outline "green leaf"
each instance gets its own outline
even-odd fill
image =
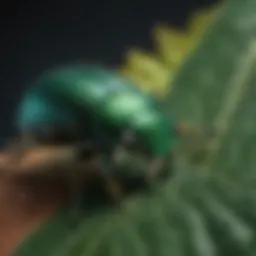
[[[164,183],[158,184],[149,195],[138,195],[124,201],[121,210],[113,209],[106,209],[90,214],[90,208],[86,209],[81,217],[77,218],[75,223],[70,217],[69,208],[65,208],[19,246],[15,256],[46,256],[111,256],[156,256],[219,256],[236,255],[251,256],[256,254],[255,236],[256,222],[256,181],[254,171],[256,164],[256,121],[254,117],[256,89],[256,21],[255,17],[256,9],[256,2],[252,0],[232,0],[227,3],[219,20],[207,35],[199,48],[180,72],[175,83],[175,87],[168,105],[175,118],[180,121],[190,121],[196,124],[205,125],[211,125],[217,130],[209,160],[204,166],[194,166],[177,164],[178,173],[176,177],[167,179]]]
[[[192,57],[178,75],[170,100],[169,107],[172,111],[175,118],[181,121],[189,121],[196,124],[203,125],[209,125],[216,129],[216,135],[213,142],[211,158],[208,163],[215,171],[224,172],[239,172],[243,170],[252,171],[256,160],[254,156],[256,147],[252,142],[256,135],[256,120],[254,117],[254,95],[256,91],[254,84],[256,80],[255,72],[256,68],[256,22],[254,14],[256,7],[255,1],[251,0],[244,1],[229,1],[225,6],[219,20],[205,38],[197,52]]]

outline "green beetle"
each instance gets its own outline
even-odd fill
[[[82,150],[91,156],[90,152],[100,152],[99,168],[102,174],[108,181],[115,197],[119,199],[120,187],[115,181],[116,170],[124,170],[129,166],[128,170],[138,172],[131,174],[143,176],[149,183],[154,181],[168,163],[177,136],[175,128],[159,103],[152,97],[142,92],[133,84],[119,76],[113,71],[98,66],[70,66],[52,70],[42,75],[26,92],[19,106],[16,122],[23,135],[27,135],[39,144],[63,142],[84,145],[91,145]]]

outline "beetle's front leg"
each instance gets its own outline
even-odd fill
[[[124,190],[122,182],[117,178],[116,172],[117,164],[117,160],[116,158],[120,150],[119,146],[114,146],[114,148],[107,153],[101,155],[101,174],[104,178],[106,192],[107,192],[113,204],[119,207],[124,197]]]
[[[181,149],[184,153],[188,155],[190,160],[194,163],[202,163],[206,159],[210,149],[210,144],[215,134],[214,129],[211,127],[204,127],[186,124],[182,123],[182,124],[177,125],[176,130],[178,134],[181,139]]]
[[[120,206],[121,203],[124,197],[124,194],[123,187],[120,181],[113,177],[109,177],[105,179],[106,185],[106,189],[114,205],[119,206]]]
[[[78,146],[76,152],[77,156],[76,157],[77,162],[73,164],[67,174],[68,181],[70,185],[71,198],[74,202],[74,206],[72,211],[72,215],[76,216],[80,212],[79,210],[83,204],[84,196],[83,191],[84,193],[84,184],[94,177],[100,175],[101,160],[101,156],[96,146],[92,144],[84,144],[86,145]]]

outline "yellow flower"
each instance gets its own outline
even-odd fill
[[[214,21],[220,8],[217,8],[201,11],[194,14],[191,17],[188,24],[188,29],[185,31],[181,31],[173,29],[163,24],[158,24],[153,28],[152,33],[156,51],[152,53],[149,53],[139,49],[134,48],[127,52],[124,63],[120,68],[120,73],[125,77],[131,80],[145,92],[153,95],[158,98],[164,99],[172,89],[172,82],[175,76],[190,55],[200,42],[203,35]]]

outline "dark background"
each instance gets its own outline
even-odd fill
[[[136,46],[151,49],[150,29],[156,22],[166,22],[175,26],[184,27],[185,22],[188,14],[195,9],[209,5],[217,1],[211,0],[183,0],[131,1],[94,1],[87,3],[86,1],[74,0],[69,1],[65,0],[37,1],[21,0],[9,3],[10,6],[2,9],[1,61],[1,99],[0,113],[1,127],[0,143],[11,136],[14,131],[11,122],[15,106],[26,83],[46,69],[56,64],[82,60],[92,60],[115,66],[119,63],[125,50],[131,46]]]

